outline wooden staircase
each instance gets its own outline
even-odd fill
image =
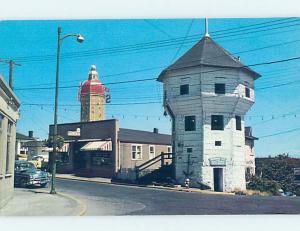
[[[150,160],[144,163],[139,166],[136,166],[136,179],[137,183],[142,184],[150,184],[155,182],[158,183],[170,183],[174,180],[175,176],[174,161],[174,156],[176,156],[172,153],[161,153],[161,154]],[[160,167],[155,169],[151,169],[152,166],[158,164],[156,163],[160,163]]]

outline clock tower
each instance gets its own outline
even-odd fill
[[[88,74],[88,80],[87,80],[80,86],[79,93],[79,99],[81,103],[81,122],[85,122],[105,120],[105,93],[107,90],[104,85],[100,82],[97,70],[95,65],[92,65]]]

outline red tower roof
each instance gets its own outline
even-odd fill
[[[97,94],[104,95],[107,89],[106,88],[104,85],[102,85],[98,77],[98,74],[96,70],[96,66],[94,65],[92,65],[90,70],[89,73],[89,77],[81,86],[79,91],[80,95],[85,94]]]

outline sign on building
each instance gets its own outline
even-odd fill
[[[68,133],[68,136],[73,137],[80,137],[80,128],[77,128],[76,131],[68,131],[67,135]]]
[[[216,158],[211,158],[209,159],[211,167],[212,166],[226,166],[226,158],[218,157],[214,157]]]

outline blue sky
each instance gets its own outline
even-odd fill
[[[55,60],[57,36],[57,27],[62,26],[63,34],[72,33],[82,33],[86,39],[84,43],[80,44],[73,38],[66,39],[62,47],[62,56],[61,65],[61,77],[60,86],[76,86],[86,79],[91,63],[96,65],[102,82],[107,83],[131,80],[153,78],[157,77],[161,70],[189,49],[196,41],[202,37],[204,30],[204,19],[185,19],[183,20],[103,20],[49,21],[45,20],[33,21],[0,21],[0,59],[14,59],[23,66],[14,68],[14,78],[15,92],[23,104],[21,108],[21,118],[18,123],[18,131],[26,134],[30,130],[34,130],[35,136],[46,139],[48,131],[48,125],[53,122],[53,106],[48,104],[54,104],[54,89],[17,90],[18,88],[39,87],[54,87],[56,65]],[[291,19],[271,23],[267,23],[278,19],[268,18],[264,19],[209,19],[209,30],[212,38],[227,50],[241,57],[241,61],[245,64],[252,64],[284,59],[300,56],[300,19]],[[252,67],[263,76],[255,82],[256,92],[256,102],[247,115],[246,124],[253,126],[254,135],[260,137],[287,131],[296,128],[300,128],[300,95],[298,82],[278,87],[273,86],[299,80],[299,60],[275,64]],[[150,130],[157,126],[162,133],[170,133],[170,119],[163,117],[162,98],[162,84],[155,81],[144,82],[109,85],[112,97],[111,105],[107,105],[107,118],[118,118],[122,127],[135,129]],[[278,135],[262,138],[256,142],[256,151],[258,156],[264,156],[287,152],[291,155],[300,157],[300,145],[299,130]],[[80,108],[77,98],[78,87],[60,89],[59,103],[73,106],[60,106],[59,111],[59,123],[79,121]],[[0,63],[0,72],[8,79],[8,66]],[[125,47],[141,43],[149,43],[129,49]],[[188,36],[186,40],[175,43],[176,39],[184,37]],[[246,26],[260,24],[252,27],[246,31],[242,31]],[[27,103],[40,104],[37,106],[24,105]],[[166,46],[166,40],[173,41]],[[256,49],[271,46],[268,48]],[[233,28],[239,29],[226,30]],[[265,89],[259,88],[272,87]]]

